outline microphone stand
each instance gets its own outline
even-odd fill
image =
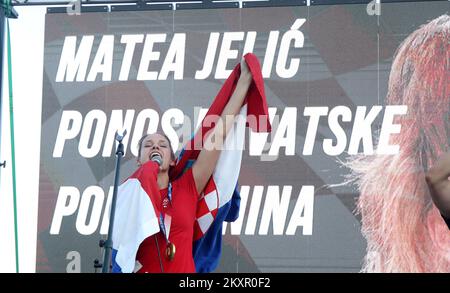
[[[124,154],[124,147],[122,141],[125,136],[127,132],[125,129],[123,135],[119,135],[116,131],[116,139],[119,143],[115,154],[117,155],[115,174],[113,194],[110,212],[110,216],[108,232],[108,236],[106,241],[100,239],[99,246],[104,248],[104,258],[103,265],[98,262],[97,258],[94,262],[94,268],[96,269],[102,266],[102,273],[110,273],[110,256],[113,245],[112,238],[114,221],[117,192],[120,174],[120,161]]]

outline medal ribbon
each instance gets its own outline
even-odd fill
[[[171,216],[165,212],[164,216],[162,212],[160,212],[159,223],[160,228],[166,239],[166,243],[170,243],[169,238],[171,223]],[[168,196],[169,202],[171,205],[172,201],[172,185],[173,184],[169,183],[168,188]]]

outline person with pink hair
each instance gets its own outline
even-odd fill
[[[400,149],[399,154],[391,155],[359,156],[351,158],[348,164],[352,171],[351,176],[358,186],[360,193],[357,204],[357,211],[361,216],[362,233],[367,241],[367,251],[362,268],[362,272],[450,272],[450,232],[437,207],[433,202],[425,179],[428,170],[439,162],[438,158],[449,150],[450,128],[450,89],[449,85],[450,59],[450,16],[443,15],[422,26],[407,37],[396,51],[390,74],[386,105],[407,105],[408,111],[406,115],[398,117],[395,123],[401,125],[400,133],[392,136],[390,141],[391,145],[399,145]],[[435,204],[449,205],[436,197]]]

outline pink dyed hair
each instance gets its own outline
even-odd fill
[[[400,116],[395,122],[401,125],[401,133],[392,137],[390,143],[401,146],[399,154],[387,156],[377,155],[369,157],[358,156],[351,158],[347,164],[353,170],[351,175],[361,191],[356,210],[362,216],[362,232],[367,241],[367,251],[362,270],[364,272],[450,272],[450,234],[437,210],[432,203],[425,180],[425,172],[436,160],[440,155],[449,150],[449,136],[450,94],[449,88],[450,36],[450,16],[443,15],[418,29],[408,36],[396,51],[391,70],[386,105],[408,105],[408,115]]]

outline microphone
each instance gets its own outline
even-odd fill
[[[160,167],[162,164],[162,158],[158,153],[154,153],[153,155],[152,153],[150,160],[156,162]]]

